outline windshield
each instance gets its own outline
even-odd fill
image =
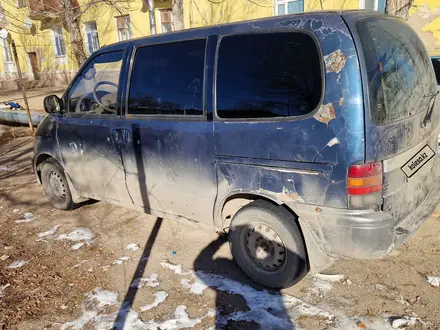
[[[404,22],[394,18],[382,18],[372,17],[359,20],[356,25],[359,34],[366,62],[371,117],[374,124],[379,125],[386,124],[409,117],[419,112],[427,110],[433,95],[436,90],[434,72],[430,59],[422,42],[414,31]]]

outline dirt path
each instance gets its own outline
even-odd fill
[[[8,133],[10,129],[0,125],[0,329],[103,329],[119,328],[134,329],[294,329],[390,329],[402,323],[413,323],[410,329],[440,329],[440,287],[429,285],[427,276],[440,276],[440,217],[437,211],[410,242],[388,258],[372,261],[341,260],[325,273],[333,276],[307,277],[296,286],[281,293],[266,291],[246,278],[234,263],[224,238],[192,227],[100,203],[88,203],[71,212],[57,211],[49,205],[42,189],[36,182],[30,168],[31,140],[26,134],[27,129],[15,129],[15,139]]]

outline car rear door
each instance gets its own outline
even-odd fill
[[[361,64],[364,92],[365,118],[365,162],[382,161],[384,174],[383,181],[383,210],[391,214],[396,223],[410,215],[427,197],[432,188],[436,178],[436,154],[439,129],[440,110],[433,67],[424,45],[417,35],[404,21],[397,18],[375,15],[361,17],[357,14],[343,15],[354,34]]]

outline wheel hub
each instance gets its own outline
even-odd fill
[[[52,192],[55,196],[57,198],[63,201],[66,197],[65,183],[57,172],[53,171],[49,171],[49,184]]]
[[[245,244],[248,255],[259,267],[267,271],[276,271],[280,269],[284,266],[286,259],[286,250],[279,234],[269,225],[258,222],[250,223],[245,232]]]

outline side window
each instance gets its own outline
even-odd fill
[[[436,75],[437,85],[440,86],[440,58],[433,58],[432,61],[434,69],[435,75]]]
[[[128,113],[133,114],[174,115],[203,115],[203,96],[204,66],[206,39],[164,44],[139,48],[136,52],[131,78],[128,105]]]
[[[119,79],[123,58],[123,50],[99,55],[93,58],[82,71],[80,76],[78,76],[68,93],[68,107],[69,113],[111,114],[117,114],[118,107],[117,104],[117,95]]]
[[[291,33],[275,33],[226,36],[221,39],[218,55],[216,91],[217,115],[222,118],[258,118],[300,116],[312,112],[320,103],[322,87],[321,59],[316,45],[312,37],[303,33],[293,32]]]

